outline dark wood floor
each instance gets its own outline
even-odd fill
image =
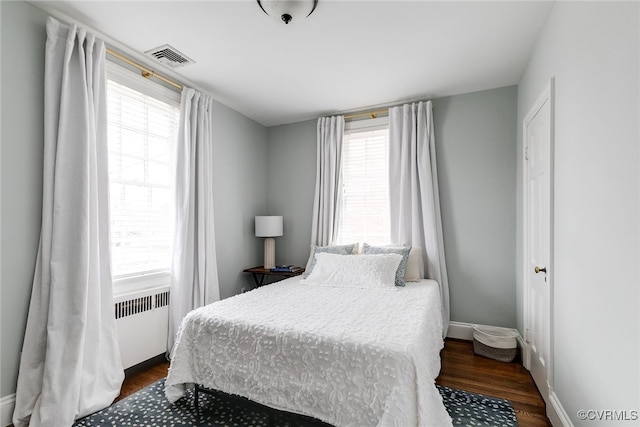
[[[510,400],[513,404],[520,427],[546,427],[550,426],[545,413],[545,408],[543,400],[535,386],[529,373],[518,362],[508,363],[501,362],[474,355],[471,341],[447,339],[442,354],[442,366],[441,373],[436,382],[442,385],[481,394]],[[127,396],[166,376],[170,364],[160,357],[128,370],[118,401]]]
[[[528,371],[517,361],[510,363],[501,362],[475,355],[471,341],[447,339],[445,343],[445,347],[441,354],[442,364],[441,372],[436,382],[441,385],[490,396],[507,399],[511,401],[516,412],[519,427],[546,427],[551,425],[546,417],[545,404],[534,383]]]
[[[169,367],[169,362],[165,359],[164,354],[155,358],[135,366],[125,371],[125,379],[121,388],[120,394],[115,401],[120,400],[167,376]]]

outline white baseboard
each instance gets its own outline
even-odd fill
[[[12,416],[14,411],[15,403],[15,393],[7,396],[0,398],[0,426],[4,427],[8,426],[12,424]]]
[[[529,361],[530,354],[528,345],[525,341],[523,337],[519,334],[517,338],[518,342],[518,345],[521,357],[521,361],[525,369],[530,370],[530,359]]]
[[[450,321],[447,333],[447,337],[450,338],[466,340],[473,340],[473,327],[476,325],[472,324],[459,322]]]
[[[549,391],[549,400],[551,404],[547,408],[547,415],[553,427],[574,427],[572,422],[554,391],[551,388]]]

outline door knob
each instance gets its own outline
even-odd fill
[[[546,273],[546,267],[540,267],[536,266],[534,270],[536,274],[542,272]]]

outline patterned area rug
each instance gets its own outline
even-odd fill
[[[481,395],[437,385],[437,387],[443,399],[444,404],[453,421],[453,426],[475,426],[510,427],[515,427],[518,425],[515,412],[511,403],[507,400]]]
[[[77,421],[73,427],[143,427],[170,426],[174,427],[217,426],[243,427],[247,426],[268,427],[330,427],[329,425],[315,419],[272,409],[243,398],[217,392],[210,394],[200,393],[199,411],[194,410],[194,395],[192,390],[188,391],[186,396],[172,405],[164,397],[164,379],[163,379],[101,411],[95,413]],[[441,386],[437,386],[443,398],[444,404],[453,420],[453,426],[466,426],[513,427],[517,425],[514,409],[509,401],[466,392]]]

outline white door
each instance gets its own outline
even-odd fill
[[[541,394],[548,403],[551,368],[552,344],[551,327],[552,323],[551,262],[551,223],[552,201],[551,194],[552,100],[551,84],[525,118],[523,124],[525,155],[525,204],[526,208],[525,217],[525,294],[527,298],[526,338],[528,346],[528,367]]]

